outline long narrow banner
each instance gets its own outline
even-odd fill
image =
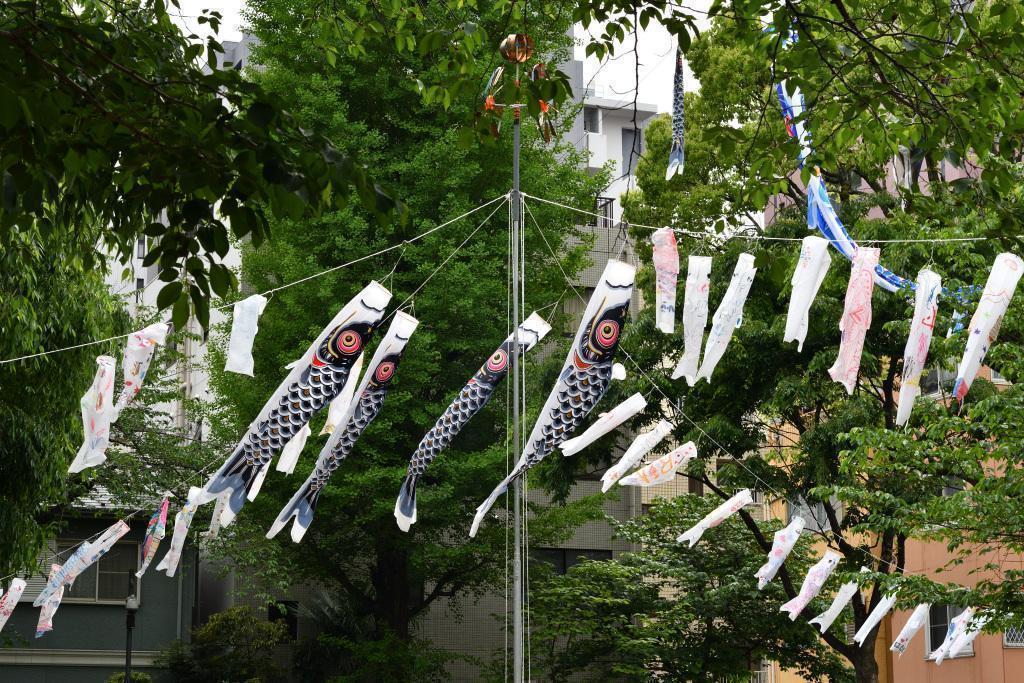
[[[825,633],[840,614],[847,604],[859,590],[859,583],[855,580],[843,584],[837,592],[829,608],[824,612],[809,621],[810,624],[815,624],[819,626],[821,633]],[[868,573],[870,570],[866,567],[861,566],[860,573]]]
[[[215,499],[221,492],[232,491],[222,518],[222,524],[229,524],[243,507],[247,495],[260,471],[287,442],[306,425],[314,414],[327,404],[342,390],[354,362],[370,340],[385,311],[392,294],[378,282],[371,282],[343,308],[310,346],[272,397],[258,421],[251,426],[234,451],[206,485],[202,503]]]
[[[638,435],[616,464],[607,470],[602,477],[602,492],[607,492],[614,484],[646,455],[670,434],[672,430],[672,424],[665,420],[661,420],[650,430]]]
[[[407,531],[417,520],[416,486],[419,479],[433,460],[446,449],[467,423],[489,402],[497,385],[507,376],[515,343],[514,334],[510,334],[469,380],[432,428],[423,438],[410,458],[406,476],[395,504],[394,516],[400,529]],[[519,351],[522,356],[543,339],[552,327],[535,311],[518,328]]]
[[[60,605],[65,589],[63,583],[59,583],[59,587],[55,592],[48,594],[46,600],[41,603],[41,608],[36,627],[35,638],[39,638],[53,629],[53,619]],[[57,564],[52,564],[49,576],[49,583],[51,584],[55,581],[59,581],[59,577],[61,570],[61,565]]]
[[[709,315],[710,274],[712,265],[712,257],[689,255],[683,309],[683,326],[684,350],[672,374],[672,379],[685,378],[690,386],[695,385],[703,337]]]
[[[95,541],[80,544],[75,552],[61,565],[52,565],[58,569],[50,574],[47,584],[33,602],[34,606],[41,607],[53,596],[62,592],[65,585],[72,585],[78,576],[98,560],[121,538],[130,530],[129,526],[122,520],[117,522],[103,532]]]
[[[692,527],[677,538],[677,543],[688,542],[688,547],[693,547],[706,531],[719,525],[729,517],[753,502],[752,494],[749,489],[743,489],[727,500]]]
[[[906,623],[892,644],[890,650],[898,653],[900,657],[905,653],[909,646],[910,642],[921,628],[928,623],[930,606],[928,602],[916,606]]]
[[[293,542],[300,542],[312,521],[320,494],[334,472],[347,457],[365,430],[381,411],[409,339],[420,323],[413,317],[399,310],[370,361],[348,411],[319,454],[314,470],[278,515],[265,537],[272,538],[294,517],[291,535]]]
[[[837,359],[829,371],[831,378],[843,385],[851,396],[855,390],[866,335],[872,321],[872,304],[871,300],[874,281],[871,275],[873,266],[878,263],[879,249],[863,248],[857,254],[853,261],[842,316],[840,320],[841,341]]]
[[[915,306],[909,334],[904,353],[904,361],[897,413],[895,424],[899,426],[905,425],[909,419],[916,398],[921,394],[920,379],[924,369],[932,336],[937,318],[938,298],[942,289],[940,276],[927,269],[923,269],[918,273],[915,297]]]
[[[673,87],[672,139],[669,157],[669,161],[666,171],[666,180],[670,179],[677,174],[682,174],[685,164],[685,128],[684,95],[685,90],[683,53],[681,49],[677,48]]]
[[[802,517],[796,516],[791,520],[790,524],[774,533],[773,544],[766,562],[754,575],[758,580],[758,590],[762,590],[774,578],[797,543],[805,526],[805,521]]]
[[[160,506],[148,522],[142,550],[142,564],[136,573],[136,577],[141,578],[154,558],[161,542],[166,534],[166,523],[169,506],[169,498],[165,496]]]
[[[738,259],[730,283],[722,300],[712,319],[712,327],[704,351],[704,357],[695,380],[703,378],[710,382],[713,371],[723,356],[735,330],[742,325],[743,308],[757,270],[754,264],[755,260],[752,255],[743,252]]]
[[[649,487],[668,482],[674,479],[678,470],[686,465],[698,455],[695,444],[691,441],[683,445],[623,478],[619,480],[619,485],[628,486]]]
[[[798,595],[780,607],[780,612],[787,612],[791,620],[795,620],[811,600],[819,594],[828,578],[837,566],[840,559],[839,554],[827,550],[824,557],[809,569]]]
[[[601,413],[598,419],[585,430],[583,434],[565,441],[560,446],[564,457],[570,457],[612,431],[624,422],[637,414],[647,406],[647,402],[643,395],[638,392],[632,395],[614,408],[605,413]]]
[[[92,385],[80,400],[80,404],[84,434],[84,441],[68,470],[70,474],[104,463],[106,459],[106,450],[109,444],[110,428],[114,420],[115,412],[113,394],[115,379],[115,358],[103,355],[96,358],[97,368]]]
[[[652,236],[652,258],[655,269],[656,281],[656,324],[659,330],[666,334],[673,334],[675,325],[675,310],[676,290],[679,267],[679,257],[675,232],[670,228],[665,227],[654,232]]]
[[[122,362],[123,380],[123,387],[115,405],[113,421],[117,420],[120,413],[138,394],[142,386],[158,345],[163,345],[170,330],[169,324],[163,323],[156,323],[129,335],[126,345]]]
[[[157,566],[155,571],[164,571],[168,577],[174,577],[182,554],[192,520],[197,509],[203,502],[204,490],[197,487],[191,487],[186,501],[175,517],[175,521],[171,543],[167,552]]]
[[[806,236],[803,241],[797,265],[791,280],[791,295],[783,342],[797,341],[797,349],[800,353],[809,328],[809,310],[828,271],[831,261],[828,251],[828,243],[824,238],[813,236]]]
[[[7,590],[0,599],[0,632],[10,617],[19,601],[22,594],[27,584],[23,579],[17,578],[13,578]]]
[[[862,645],[868,638],[884,617],[892,608],[895,604],[897,597],[896,592],[884,595],[855,634],[854,640],[858,645]]]
[[[614,361],[634,286],[635,268],[621,261],[609,260],[587,306],[556,383],[542,408],[522,454],[515,467],[478,508],[469,535],[474,537],[481,522],[499,496],[506,491],[508,485],[552,452],[578,428],[608,390],[613,374]]]

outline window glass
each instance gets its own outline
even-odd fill
[[[583,113],[583,126],[585,132],[594,133],[601,133],[601,111],[596,107],[585,106]]]

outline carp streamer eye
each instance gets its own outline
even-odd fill
[[[504,370],[506,366],[508,358],[504,350],[497,350],[487,361],[486,366],[489,371],[494,372],[500,372]]]
[[[346,330],[341,332],[337,339],[337,347],[339,351],[347,355],[351,355],[359,351],[361,344],[361,340],[359,334],[351,330]]]
[[[602,347],[607,348],[613,345],[617,339],[619,331],[619,327],[617,323],[611,320],[600,323],[597,331],[596,340]]]
[[[379,365],[375,373],[375,379],[380,383],[384,383],[391,379],[395,370],[395,366],[393,362],[384,362]]]

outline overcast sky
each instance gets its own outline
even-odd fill
[[[639,101],[657,105],[659,111],[671,112],[675,44],[665,29],[659,25],[652,24],[640,33],[639,52],[640,59],[639,80]],[[619,55],[602,63],[592,58],[585,60],[584,73],[585,82],[590,81],[596,95],[607,98],[632,99],[637,80],[631,38],[627,40]],[[208,28],[196,22],[203,9],[218,10],[222,15],[220,40],[239,40],[245,24],[240,14],[245,4],[244,0],[179,0],[181,8],[178,20],[186,31],[205,36],[210,32]],[[692,0],[687,5],[695,12],[705,12],[712,0]],[[574,33],[578,39],[585,40],[588,32],[578,25]],[[687,91],[692,90],[698,85],[687,70]],[[576,58],[583,59],[583,46],[576,48]],[[600,32],[595,26],[593,33],[598,36]]]

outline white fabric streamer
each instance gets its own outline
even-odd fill
[[[91,542],[81,544],[55,573],[51,573],[47,584],[33,602],[34,607],[42,607],[48,599],[62,590],[65,585],[71,586],[80,574],[97,561],[121,538],[129,532],[130,528],[123,520],[119,520],[103,532],[98,538]]]
[[[892,608],[895,604],[897,597],[896,592],[885,594],[856,633],[853,640],[859,645],[863,645],[871,633],[875,628]]]
[[[827,580],[836,567],[840,559],[839,555],[831,551],[827,551],[822,559],[810,568],[804,580],[798,595],[780,607],[780,612],[788,612],[791,620],[795,620],[811,600],[819,594]]]
[[[905,425],[909,419],[915,400],[921,394],[920,378],[924,369],[937,317],[938,298],[942,289],[940,276],[927,269],[923,269],[918,273],[914,312],[904,356],[904,363],[895,425]]]
[[[981,614],[975,614],[959,633],[955,637],[949,648],[948,657],[956,657],[966,650],[966,649],[974,640],[979,635],[981,630],[990,619],[989,615]],[[937,657],[936,662],[937,666],[942,663]]]
[[[602,492],[607,492],[622,476],[671,433],[672,424],[662,419],[652,429],[637,436],[633,442],[615,465],[607,470],[602,477]]]
[[[279,471],[289,475],[293,473],[298,459],[311,432],[308,423],[299,431],[295,434],[283,448],[276,467],[277,471]],[[254,500],[256,494],[250,493],[249,500]]]
[[[191,487],[186,501],[175,517],[174,531],[169,549],[157,566],[155,571],[165,571],[168,577],[173,577],[176,572],[194,514],[200,505],[197,501],[201,499],[203,494],[203,489],[198,487]],[[230,511],[226,507],[225,512]]]
[[[254,360],[252,354],[252,348],[258,329],[258,320],[265,308],[268,299],[260,294],[255,294],[234,304],[232,325],[227,352],[225,371],[253,376]]]
[[[115,380],[115,358],[103,355],[96,358],[97,368],[92,385],[80,400],[80,404],[84,433],[84,441],[69,468],[69,473],[76,473],[88,468],[102,464],[106,459],[105,451],[109,445],[109,437],[110,427],[115,418],[115,411],[113,403],[113,391]]]
[[[13,612],[26,586],[26,582],[19,578],[14,578],[6,592],[0,600],[0,631],[1,631]]]
[[[905,653],[909,646],[910,642],[921,628],[928,623],[930,604],[925,603],[917,605],[891,646],[890,650],[898,653],[900,657]]]
[[[620,485],[629,485],[641,487],[648,487],[671,481],[675,478],[677,471],[699,455],[694,442],[688,442],[683,445],[618,481]]]
[[[756,271],[754,264],[755,259],[751,254],[743,253],[739,257],[729,285],[723,299],[713,317],[711,330],[704,351],[704,356],[695,381],[703,378],[710,382],[712,373],[724,354],[734,332],[742,324],[744,304],[749,293]]]
[[[968,327],[969,334],[963,357],[959,366],[953,393],[957,401],[962,402],[975,378],[992,343],[996,340],[1001,322],[1024,270],[1024,264],[1019,257],[1010,253],[1003,253],[997,256],[974,315]]]
[[[677,379],[684,376],[691,387],[695,384],[704,332],[709,314],[710,275],[712,263],[712,257],[689,255],[683,307],[683,323],[684,351],[673,372],[672,379]]]
[[[872,321],[872,310],[871,299],[874,285],[875,267],[879,262],[880,250],[876,248],[859,247],[852,263],[851,274],[846,294],[843,314],[840,320],[841,341],[837,359],[828,372],[832,380],[842,383],[851,396],[856,385],[866,335]]]
[[[656,324],[659,330],[666,334],[674,333],[676,288],[679,269],[679,257],[676,239],[673,229],[665,227],[655,231],[652,235],[653,252],[652,256],[656,277]]]
[[[798,516],[793,518],[789,525],[778,531],[774,534],[772,547],[768,555],[767,562],[754,574],[758,579],[758,589],[762,590],[774,578],[799,539],[805,526],[805,520]]]
[[[635,393],[617,406],[604,413],[581,435],[563,442],[560,446],[564,456],[568,457],[577,453],[614,429],[647,407],[647,400],[639,393]]]
[[[328,415],[320,435],[331,434],[337,428],[347,412],[359,383],[365,354],[360,354],[352,366],[347,381],[339,395],[329,404]],[[289,474],[293,471],[282,468],[282,462],[286,461],[283,453],[277,467],[279,471],[285,471]],[[303,436],[303,445],[306,440]],[[294,462],[291,467],[294,468]]]
[[[39,638],[46,633],[53,629],[53,619],[60,605],[65,590],[62,582],[58,590],[48,596],[46,602],[42,604],[38,620],[35,634],[35,638]],[[49,577],[49,581],[54,581],[61,571],[61,565],[52,563]]]
[[[815,624],[819,625],[821,633],[825,633],[839,616],[847,604],[859,590],[859,584],[854,580],[842,585],[837,592],[833,601],[829,608],[824,612],[808,622],[811,624]],[[867,567],[860,567],[860,573],[867,573],[870,571]]]
[[[792,289],[783,342],[797,341],[800,352],[808,331],[809,323],[809,310],[830,267],[829,241],[819,236],[808,236],[803,239],[800,255],[791,281]]]
[[[121,411],[138,395],[146,376],[157,346],[163,344],[170,329],[167,323],[156,323],[129,335],[126,344],[122,363],[123,381],[123,388],[117,399],[112,420],[116,421]]]
[[[946,658],[954,657],[970,643],[979,631],[980,626],[973,631],[974,636],[970,636],[969,632],[972,626],[976,624],[974,607],[967,607],[961,613],[950,620],[945,638],[941,644],[931,655],[935,659],[936,665],[940,665]],[[983,625],[987,618],[980,624]]]
[[[700,539],[704,532],[719,525],[727,518],[753,502],[752,494],[749,489],[743,489],[722,504],[706,516],[699,522],[677,538],[677,542],[681,543],[685,541],[689,543],[689,547],[693,547]]]

